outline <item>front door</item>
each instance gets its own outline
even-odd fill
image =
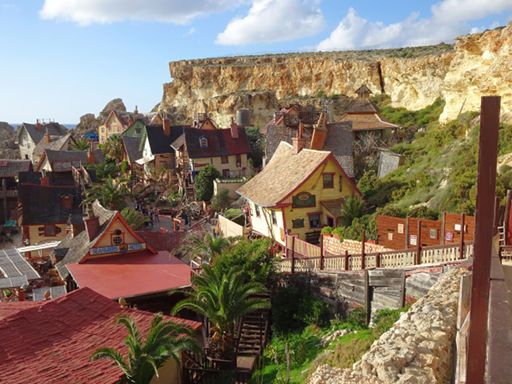
[[[329,227],[333,227],[335,226],[334,219],[332,217],[328,216],[327,217],[327,224]]]

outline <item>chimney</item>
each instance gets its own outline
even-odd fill
[[[87,164],[94,164],[96,163],[94,153],[90,148],[87,151]]]
[[[86,228],[88,235],[90,241],[91,239],[91,241],[95,238],[98,233],[100,227],[99,218],[95,214],[93,209],[92,204],[88,204],[87,211],[87,215],[84,219],[85,228]]]
[[[231,127],[230,125],[231,131],[231,135],[233,139],[238,139],[239,137],[239,129],[238,125],[237,125],[232,116],[231,121]]]
[[[292,139],[292,144],[293,154],[297,154],[298,153],[303,149],[304,149],[306,141],[304,137],[303,136],[303,131],[304,127],[302,121],[300,121],[299,124],[298,133],[297,131],[297,136]]]
[[[43,186],[47,187],[50,186],[50,181],[48,176],[46,172],[46,171],[43,170],[42,175],[40,181],[40,185]]]
[[[44,143],[49,144],[51,141],[51,139],[48,127],[46,127],[46,129],[44,137],[43,136]]]
[[[169,137],[171,134],[171,127],[170,120],[166,119],[168,118],[163,118],[162,124],[164,136]]]

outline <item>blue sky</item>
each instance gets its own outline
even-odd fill
[[[301,51],[377,48],[427,44],[453,40],[454,36],[506,24],[512,16],[512,0],[388,0],[384,1],[366,0],[140,0],[0,0],[0,121],[16,122],[33,122],[37,118],[52,119],[65,123],[76,123],[81,115],[88,112],[97,113],[111,98],[122,97],[129,110],[138,105],[140,111],[148,111],[161,99],[163,83],[170,81],[168,61],[216,56]]]

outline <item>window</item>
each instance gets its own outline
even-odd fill
[[[277,225],[277,219],[276,214],[274,210],[271,211],[272,223],[275,225]]]
[[[308,214],[309,220],[309,224],[310,228],[320,228],[321,225],[320,220],[320,214],[318,213],[311,213],[313,214]]]
[[[259,206],[255,205],[255,212],[257,217],[260,217],[260,210]]]
[[[393,231],[392,233],[391,231],[387,233],[387,236],[388,240],[391,240],[389,241],[393,240]]]
[[[237,154],[239,155],[236,155],[236,165],[237,167],[241,167],[241,155]]]
[[[295,228],[303,228],[304,226],[304,219],[294,219],[296,220],[292,220],[292,227]]]
[[[136,134],[140,134],[141,132],[141,128],[135,128],[135,130]]]
[[[229,157],[227,156],[221,156],[221,163],[223,164],[225,164],[229,163]]]
[[[199,139],[200,148],[207,148],[208,146],[208,141],[206,137],[205,136],[201,136]]]
[[[111,241],[112,245],[114,245],[118,246],[124,243],[124,235],[121,230],[118,229],[114,231],[111,236]]]
[[[339,179],[339,192],[342,192],[343,188],[343,178],[340,174]]]
[[[397,231],[399,234],[403,234],[404,232],[404,224],[400,223],[399,223],[397,227]]]
[[[61,229],[55,225],[53,224],[49,224],[44,226],[44,234],[46,237],[50,237],[55,236],[62,231],[61,230]]]
[[[230,170],[228,169],[224,169],[223,168],[222,173],[223,178],[229,178],[230,176]]]
[[[326,189],[330,189],[334,188],[334,174],[330,173],[325,173],[321,176],[323,176],[323,188]]]

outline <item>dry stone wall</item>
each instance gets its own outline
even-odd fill
[[[461,277],[469,272],[463,268],[455,268],[443,275],[424,297],[419,300],[405,313],[400,318],[390,330],[383,334],[351,369],[344,369],[333,368],[326,365],[319,367],[312,376],[308,384],[389,384],[393,383],[410,384],[433,384],[450,383],[453,372],[453,348],[456,330],[457,310],[459,287]]]

